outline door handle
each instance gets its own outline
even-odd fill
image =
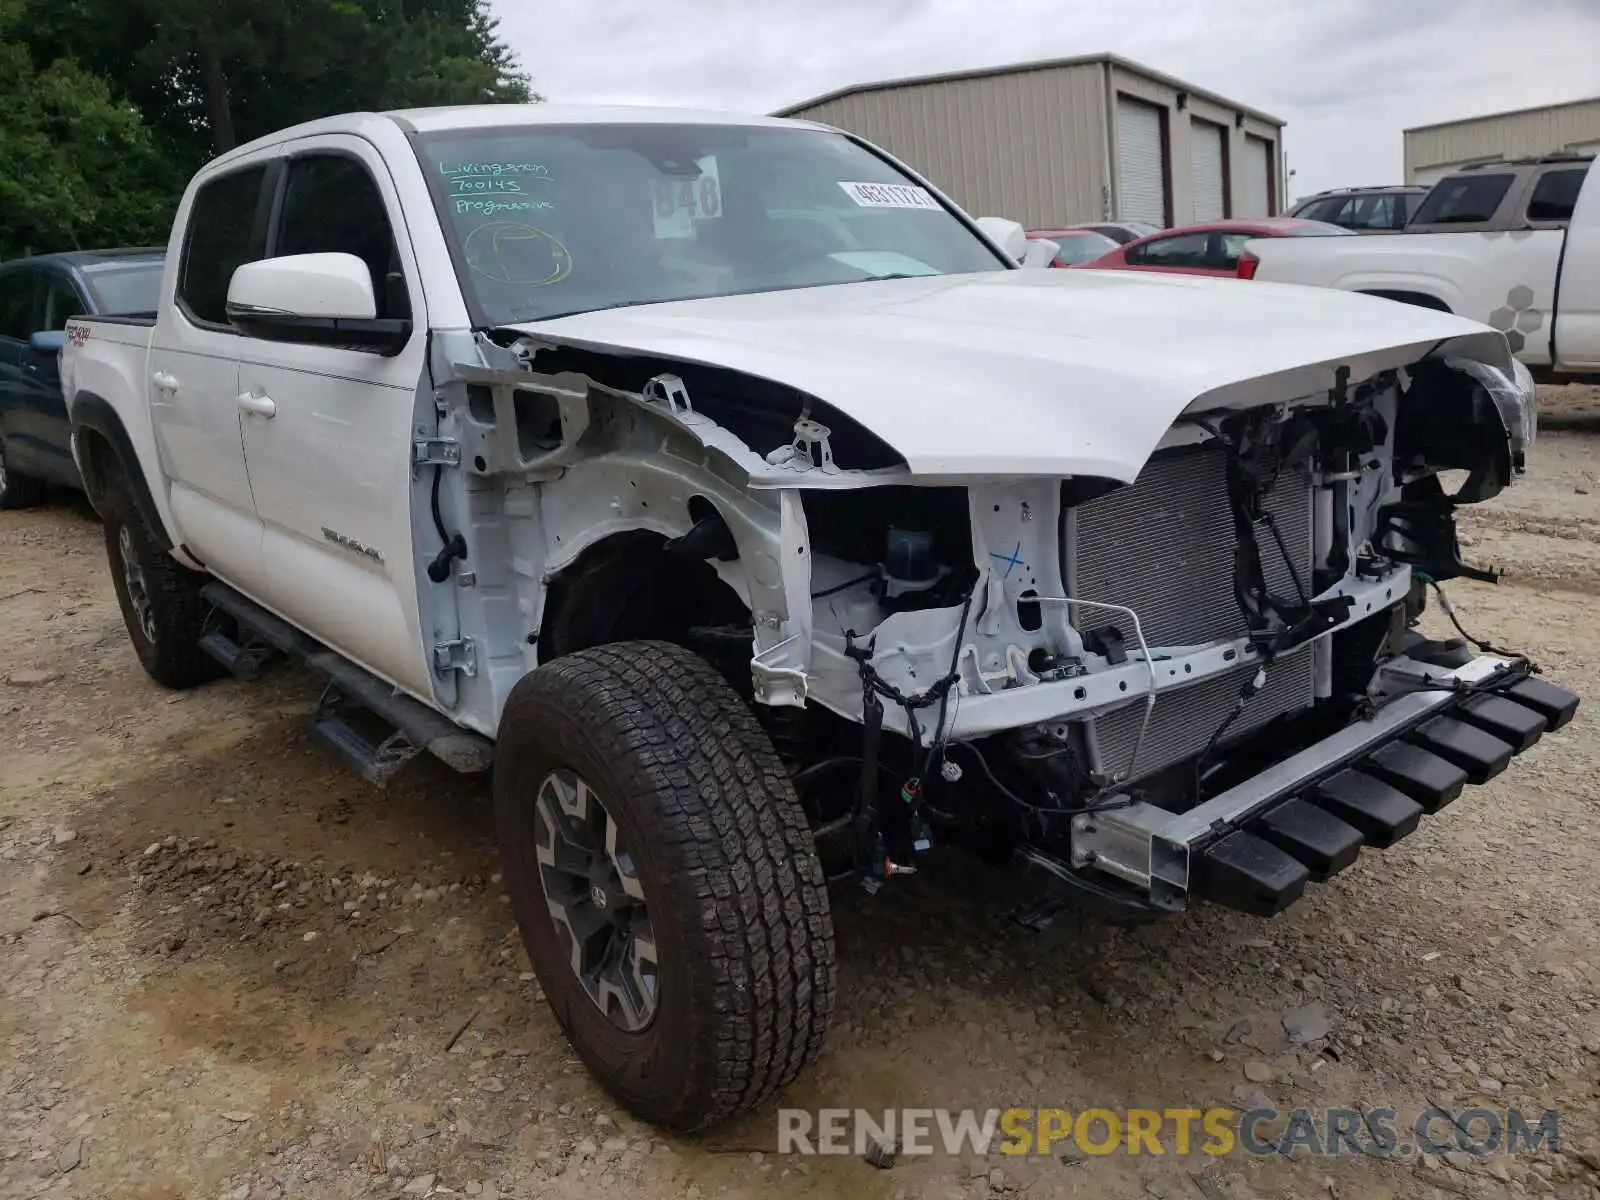
[[[152,375],[152,383],[157,390],[169,392],[176,392],[179,386],[179,382],[175,376],[163,371],[158,371]]]
[[[239,407],[245,412],[265,418],[272,418],[276,413],[276,405],[272,398],[266,394],[254,391],[249,391],[239,395],[238,400]]]

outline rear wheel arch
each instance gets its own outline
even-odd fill
[[[1439,298],[1426,293],[1407,290],[1385,289],[1361,289],[1361,294],[1373,296],[1432,310],[1449,313],[1453,311],[1447,303]]]
[[[102,513],[109,487],[120,481],[129,498],[137,507],[151,536],[166,550],[174,548],[166,524],[151,492],[137,452],[120,417],[110,402],[97,394],[87,391],[76,394],[71,405],[73,447],[87,496],[97,512]]]

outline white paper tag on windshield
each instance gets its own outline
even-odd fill
[[[861,207],[939,210],[940,206],[924,187],[910,185],[839,181],[839,186]]]

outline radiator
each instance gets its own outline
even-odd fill
[[[1234,529],[1226,488],[1224,449],[1211,442],[1153,457],[1133,484],[1073,508],[1066,526],[1065,569],[1072,596],[1125,606],[1138,613],[1145,639],[1152,648],[1193,645],[1242,636],[1248,629],[1233,593]],[[1224,675],[1159,696],[1133,775],[1146,775],[1200,752],[1235,700],[1253,665],[1243,664]],[[1228,740],[1313,701],[1313,655],[1307,648],[1278,662],[1266,686],[1228,730]],[[1305,472],[1283,472],[1266,502],[1305,587],[1312,586],[1312,487]],[[1143,701],[1092,721],[1098,770],[1119,773],[1129,762],[1145,711]],[[1290,569],[1270,533],[1262,528],[1257,539],[1268,591],[1291,600],[1296,594]],[[1072,621],[1081,632],[1116,625],[1131,652],[1139,646],[1131,621],[1123,615],[1072,605]]]

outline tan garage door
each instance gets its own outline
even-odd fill
[[[1119,96],[1117,104],[1117,177],[1116,214],[1119,219],[1148,221],[1164,226],[1168,223],[1166,185],[1163,159],[1162,110],[1156,106]]]
[[[1270,166],[1271,144],[1262,139],[1248,135],[1244,138],[1244,148],[1237,216],[1245,218],[1265,217],[1273,214],[1272,175]]]
[[[1225,194],[1225,129],[1208,121],[1193,119],[1190,126],[1191,215],[1194,222],[1219,221],[1228,215]]]

